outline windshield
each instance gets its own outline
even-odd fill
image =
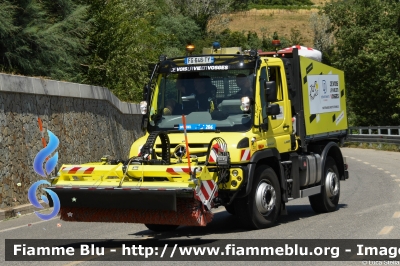
[[[189,71],[176,73],[176,72],[165,71],[165,73],[160,72],[150,111],[150,131],[157,130],[183,130],[182,118],[182,114],[186,115],[187,130],[207,130],[231,132],[248,131],[252,125],[252,116],[251,112],[243,112],[240,107],[242,97],[247,96],[254,99],[254,67],[246,69],[220,66],[222,67],[215,66],[216,70],[208,71]]]

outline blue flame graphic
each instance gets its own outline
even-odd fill
[[[49,137],[49,142],[47,146],[41,150],[39,152],[35,157],[33,166],[36,173],[44,177],[45,177],[53,171],[58,161],[58,151],[52,157],[48,159],[45,165],[45,170],[43,169],[43,165],[46,160],[57,148],[59,144],[59,140],[51,131],[47,130]],[[40,219],[44,220],[48,220],[56,216],[60,210],[60,201],[56,193],[48,189],[43,188],[52,199],[53,203],[53,211],[49,214],[42,214],[35,211],[35,213]],[[39,186],[44,184],[51,185],[48,181],[44,180],[39,180],[30,187],[28,191],[28,198],[32,205],[43,210],[43,206],[41,205],[36,197],[36,192]],[[49,202],[48,198],[41,194],[41,199],[48,204]]]
[[[50,190],[45,188],[42,190],[44,190],[49,194],[52,199],[54,207],[53,210],[50,214],[42,214],[36,211],[35,210],[35,214],[41,219],[44,220],[48,220],[56,216],[58,213],[60,209],[60,202],[58,197],[57,194]],[[51,185],[48,181],[44,180],[42,180],[35,182],[29,189],[28,194],[28,198],[32,205],[38,208],[43,209],[43,207],[39,202],[36,197],[36,191],[40,185],[47,184],[47,185]],[[47,203],[48,204],[49,202],[46,196],[42,195],[41,197],[43,201]]]
[[[47,130],[49,137],[49,141],[48,145],[39,152],[36,156],[34,160],[34,171],[43,177],[45,177],[54,170],[58,160],[58,152],[52,157],[48,159],[45,166],[46,170],[46,174],[43,168],[43,164],[48,156],[56,150],[59,144],[59,140],[58,139],[51,131]]]

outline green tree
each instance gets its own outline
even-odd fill
[[[232,31],[228,29],[224,29],[220,34],[215,34],[215,40],[219,41],[222,47],[243,47],[248,46],[247,36],[243,33],[245,32]],[[211,45],[212,44],[208,45],[211,46]]]
[[[274,51],[279,50],[283,48],[291,46],[292,44],[289,40],[284,37],[280,37],[277,32],[273,32],[275,33],[271,36],[267,36],[264,34],[263,33],[262,42],[262,50],[265,51]],[[280,44],[282,44],[278,47],[276,47],[272,45],[272,40],[280,40]]]
[[[302,35],[300,30],[296,28],[291,28],[290,40],[291,44],[296,45],[304,45],[304,39]]]
[[[247,10],[250,2],[252,1],[250,0],[233,0],[231,4],[231,9],[232,11],[236,11]]]
[[[234,0],[189,0],[191,1],[185,0],[166,0],[172,2],[175,7],[185,16],[190,17],[194,20],[203,32],[206,32],[208,27],[211,20],[219,21],[218,18],[222,14],[228,12],[233,1]]]
[[[345,72],[347,96],[350,104],[351,111],[356,114],[355,124],[364,126],[373,125],[400,125],[400,26],[400,3],[388,0],[350,0],[348,1],[334,2],[324,6],[324,11],[332,23],[332,29],[335,33],[336,45],[334,65]]]
[[[155,19],[155,25],[157,33],[161,34],[165,37],[161,41],[164,48],[163,51],[166,55],[170,57],[179,56],[183,56],[185,53],[185,46],[190,43],[196,43],[196,39],[197,40],[201,38],[201,31],[199,26],[191,18],[183,16],[182,14],[173,15],[167,15],[161,16],[157,19]]]
[[[252,31],[249,31],[247,35],[247,38],[248,46],[243,48],[250,49],[258,50],[262,48],[262,40],[260,39],[259,38],[256,32]]]
[[[62,80],[75,81],[80,81],[82,77],[81,72],[81,65],[87,52],[87,40],[84,35],[89,31],[90,24],[87,20],[87,6],[75,4],[74,2],[66,0],[44,0],[40,1],[32,0],[20,0],[10,1],[4,0],[0,5],[0,70],[7,72],[12,72],[25,75],[34,76],[44,76]]]
[[[151,23],[154,13],[153,4],[145,0],[137,0],[134,4],[129,0],[114,0],[105,2],[101,0],[91,0],[91,13],[96,27],[90,36],[91,40],[91,53],[88,77],[88,81],[92,84],[104,86],[108,88],[118,97],[122,100],[139,102],[142,98],[142,89],[148,78],[148,65],[156,62],[159,56],[162,52],[161,44],[163,39],[168,38],[166,34],[159,33]]]
[[[334,45],[334,36],[333,36],[331,23],[329,18],[327,15],[320,12],[319,14],[313,12],[310,17],[310,24],[312,31],[313,29],[314,37],[313,42],[314,46],[313,47],[318,50],[322,51],[322,62],[331,66],[332,62],[332,58]]]

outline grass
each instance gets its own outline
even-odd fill
[[[304,39],[304,45],[313,47],[313,33],[311,29],[309,19],[311,14],[319,11],[316,7],[311,9],[269,9],[259,10],[255,9],[233,13],[227,15],[230,22],[228,28],[233,31],[245,32],[250,31],[255,31],[260,38],[265,34],[267,36],[272,36],[275,31],[277,32],[280,37],[284,37],[290,40],[291,28],[300,30],[301,34]]]
[[[400,152],[400,146],[395,144],[379,143],[363,143],[349,142],[345,142],[343,146],[344,147],[354,148],[371,149],[386,151],[389,151]]]
[[[250,10],[246,11],[232,13],[226,16],[229,20],[228,28],[233,31],[246,32],[251,31],[255,31],[261,39],[264,33],[267,36],[272,36],[275,31],[277,32],[279,36],[290,39],[291,31],[293,29],[297,29],[301,31],[301,34],[304,39],[304,45],[306,46],[313,47],[313,42],[314,34],[311,29],[309,20],[312,13],[317,13],[320,7],[331,0],[310,0],[315,5],[311,6],[287,6],[280,9],[276,6],[265,9],[254,8]]]
[[[284,9],[288,10],[303,9],[310,9],[314,7],[315,9],[315,6],[313,5],[269,5],[257,5],[253,4],[249,6],[249,9],[255,9],[259,10],[268,9]]]

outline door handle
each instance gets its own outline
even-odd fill
[[[284,130],[288,130],[289,129],[289,125],[284,125],[283,128]]]

